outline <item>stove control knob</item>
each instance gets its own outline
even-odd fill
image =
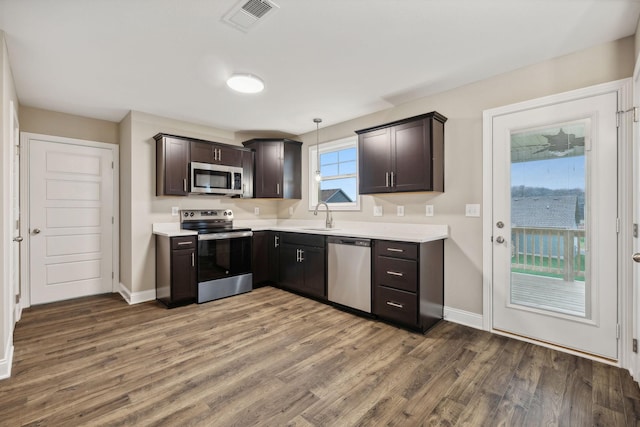
[[[190,212],[190,216],[193,217],[194,216],[194,212]]]
[[[189,213],[188,212],[184,212],[184,216],[187,217],[189,216]]]

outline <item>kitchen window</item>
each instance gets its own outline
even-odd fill
[[[318,156],[316,144],[309,148],[309,185],[310,203],[309,210],[314,209],[319,202],[325,202],[329,205],[331,210],[360,210],[357,175],[358,167],[357,144],[357,137],[356,136],[319,144],[319,154],[321,178],[320,183],[316,179],[316,175]]]

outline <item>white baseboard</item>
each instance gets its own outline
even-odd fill
[[[483,316],[479,314],[444,306],[444,318],[445,320],[460,324],[478,329],[483,330]]]
[[[6,344],[6,350],[3,359],[0,359],[0,380],[3,379],[9,378],[11,375],[12,362],[13,362],[14,347],[11,341],[11,337],[9,337],[9,341]]]
[[[120,282],[119,292],[126,302],[131,305],[149,301],[152,301],[156,299],[156,293],[155,289],[139,292],[131,292]]]

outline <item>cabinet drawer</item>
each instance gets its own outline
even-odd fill
[[[417,295],[413,293],[403,291],[389,288],[382,286],[375,286],[374,309],[374,313],[387,319],[414,326],[417,325],[418,316],[417,307]]]
[[[411,292],[417,292],[417,261],[379,256],[375,260],[375,285],[382,285],[394,288],[401,289]]]
[[[300,245],[315,247],[319,247],[321,248],[325,247],[325,235],[320,235],[301,233],[288,233],[284,232],[286,233],[281,233],[281,240],[283,244]]]
[[[418,251],[417,244],[404,242],[385,241],[377,240],[375,246],[375,254],[378,256],[382,256],[417,260]]]
[[[179,237],[171,237],[171,250],[182,249],[194,249],[196,246],[196,236],[183,236]]]

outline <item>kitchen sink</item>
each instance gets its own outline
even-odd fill
[[[313,228],[303,228],[303,230],[314,231],[325,231],[340,230],[336,228],[335,228],[317,227]]]

